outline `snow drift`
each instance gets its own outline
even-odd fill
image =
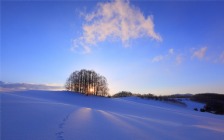
[[[64,91],[20,91],[16,92],[3,92],[0,94],[1,98],[1,140],[54,140],[70,140],[75,139],[90,140],[88,139],[97,140],[126,140],[161,140],[170,139],[174,140],[197,139],[212,139],[221,140],[224,136],[224,116],[192,111],[195,106],[201,106],[202,104],[196,103],[186,100],[185,103],[189,106],[187,107],[179,106],[158,101],[140,99],[135,97],[121,98],[108,98],[92,96],[87,96]]]

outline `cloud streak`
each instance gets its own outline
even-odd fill
[[[164,58],[164,56],[160,55],[157,56],[152,59],[152,62],[159,62],[163,60]]]
[[[140,9],[130,4],[128,0],[115,0],[111,2],[98,3],[96,9],[91,13],[83,15],[85,21],[82,27],[83,32],[81,36],[73,41],[73,51],[80,47],[84,49],[86,53],[90,52],[92,46],[97,45],[97,43],[102,42],[108,40],[121,40],[123,45],[127,48],[129,40],[144,37],[148,37],[154,40],[158,41],[162,41],[162,37],[154,31],[154,27],[153,18],[151,15],[146,17],[143,14]]]
[[[64,90],[64,87],[59,85],[51,84],[37,84],[21,83],[7,83],[0,81],[0,91],[13,91],[28,90]]]
[[[224,51],[220,54],[219,58],[222,64],[223,62],[224,64]]]
[[[161,62],[161,61],[170,59],[175,56],[176,56],[176,62],[177,64],[181,64],[182,63],[182,59],[181,55],[176,55],[173,48],[170,48],[167,53],[168,54],[163,55],[159,55],[155,56],[152,60],[152,62]]]
[[[174,54],[174,49],[172,48],[170,49],[169,50],[169,54],[172,54],[170,55]]]
[[[182,54],[181,56],[180,54],[176,56],[176,64],[178,64],[178,65],[182,63],[183,59]]]
[[[205,57],[206,53],[208,48],[207,47],[204,47],[200,48],[200,49],[193,52],[192,58],[196,58],[195,57],[201,60]]]

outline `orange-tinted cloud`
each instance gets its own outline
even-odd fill
[[[130,4],[129,1],[121,0],[114,0],[116,1],[108,2],[98,3],[96,10],[89,14],[84,14],[85,21],[82,27],[83,33],[82,31],[82,36],[74,40],[73,48],[74,50],[81,46],[87,53],[91,51],[91,46],[95,45],[100,42],[110,39],[121,40],[124,46],[128,48],[128,40],[140,38],[145,36],[158,41],[162,41],[162,37],[154,31],[154,27],[153,18],[151,15],[146,17],[143,14],[140,9]]]
[[[200,49],[193,52],[192,58],[196,58],[195,57],[201,60],[205,57],[206,53],[208,48],[207,47],[204,47],[200,48]]]

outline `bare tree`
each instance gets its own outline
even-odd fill
[[[100,96],[107,96],[109,91],[107,81],[105,77],[98,74],[95,71],[91,70],[87,70],[83,69],[82,70],[73,72],[69,77],[66,82],[65,85],[65,87],[67,90],[81,93],[89,95],[87,94],[90,94]]]

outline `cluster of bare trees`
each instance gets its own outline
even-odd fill
[[[69,77],[66,82],[65,86],[67,90],[77,92],[83,93],[88,95],[89,94],[100,96],[107,96],[108,94],[108,90],[109,90],[107,86],[107,81],[105,77],[98,74],[94,71],[93,70],[89,70],[81,69],[83,70],[73,72]]]

